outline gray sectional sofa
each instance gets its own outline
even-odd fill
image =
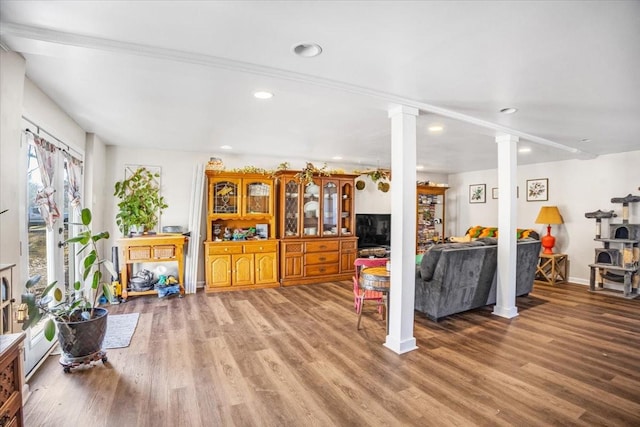
[[[415,289],[415,309],[435,321],[445,316],[496,303],[497,275],[497,238],[483,238],[472,242],[435,245],[425,253],[416,272]],[[540,251],[540,240],[527,238],[517,241],[516,297],[528,294],[532,288]]]

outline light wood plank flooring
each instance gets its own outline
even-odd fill
[[[519,316],[510,320],[491,315],[490,307],[448,317],[437,324],[416,313],[415,335],[419,349],[400,356],[383,346],[386,330],[372,304],[365,306],[362,331],[357,330],[350,282],[339,282],[267,290],[189,295],[183,299],[131,298],[127,303],[109,307],[111,314],[141,312],[140,320],[130,348],[108,350],[109,363],[64,374],[56,356],[51,356],[30,381],[32,394],[25,408],[27,426],[253,426],[415,426],[573,425],[640,426],[640,301],[589,293],[586,286],[567,284],[554,287],[536,284],[531,296],[518,298]]]

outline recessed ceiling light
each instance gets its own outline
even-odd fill
[[[331,158],[334,160],[342,160],[343,158],[344,157],[338,155]]]
[[[523,147],[517,150],[519,151],[517,152],[522,153],[527,153],[531,152],[531,148],[529,147]]]
[[[433,126],[429,126],[428,129],[431,132],[439,132],[443,131],[443,126],[439,125],[431,125]]]
[[[258,99],[269,99],[273,97],[273,94],[269,92],[265,91],[258,91],[253,93],[254,97]]]
[[[587,143],[591,142],[591,139],[589,138],[584,138],[580,140],[580,142]]]
[[[518,110],[517,108],[511,107],[507,107],[509,108],[504,108],[500,110],[499,109],[500,113],[507,114],[513,114],[517,112]]]
[[[425,168],[424,165],[416,165],[416,170],[423,170]]]
[[[228,145],[224,145],[220,147],[221,149],[226,150],[231,150],[232,148],[232,147]]]
[[[297,45],[293,49],[293,51],[296,55],[308,58],[314,57],[320,55],[322,52],[322,47],[317,44],[313,43],[302,43]]]

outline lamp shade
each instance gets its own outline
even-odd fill
[[[542,206],[540,211],[534,223],[543,224],[561,224],[564,222],[562,217],[557,207],[558,206]]]

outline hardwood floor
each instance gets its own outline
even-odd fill
[[[56,356],[51,356],[30,381],[32,394],[25,408],[26,426],[88,425],[93,426],[340,426],[562,425],[640,426],[640,301],[589,293],[586,286],[567,284],[554,287],[536,284],[530,296],[518,298],[519,316],[510,320],[491,315],[490,307],[452,316],[435,323],[416,313],[415,335],[419,349],[400,356],[383,346],[386,328],[371,304],[365,306],[362,331],[357,331],[350,282],[322,284],[241,292],[190,295],[182,299],[159,300],[154,297],[133,297],[127,303],[109,307],[111,314],[137,312],[142,314],[129,348],[108,350],[109,363],[64,374]]]

